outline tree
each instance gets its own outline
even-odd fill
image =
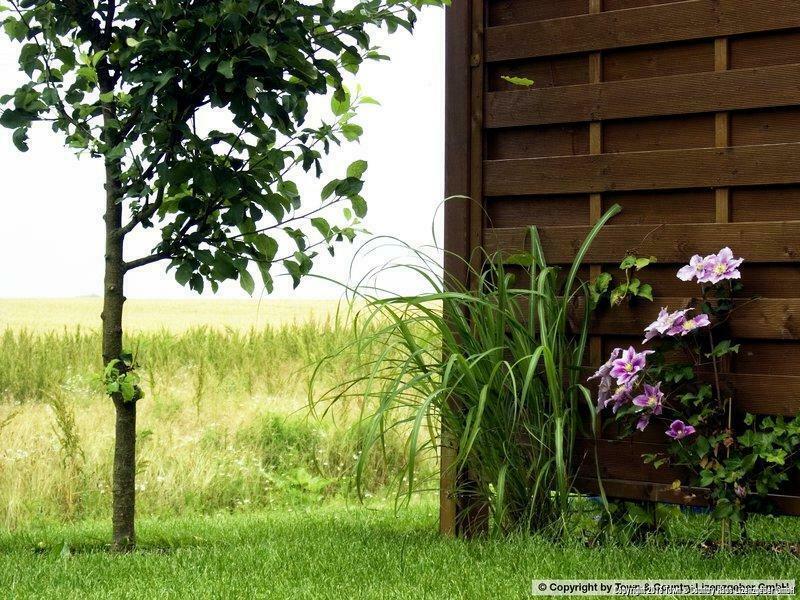
[[[334,145],[358,139],[363,129],[353,121],[358,105],[375,101],[346,90],[344,74],[357,72],[363,61],[386,59],[371,43],[368,26],[413,30],[419,8],[442,4],[448,0],[355,0],[348,9],[336,9],[334,0],[303,2],[299,0],[0,0],[6,34],[20,44],[19,63],[28,80],[12,94],[0,98],[0,124],[13,130],[13,143],[22,151],[27,151],[29,127],[45,121],[75,152],[102,159],[105,167],[105,267],[102,321],[102,349],[106,385],[117,415],[113,475],[113,548],[124,551],[134,546],[136,406],[142,396],[133,362],[123,349],[123,311],[125,274],[143,266],[164,260],[178,282],[200,293],[208,283],[215,292],[222,280],[236,280],[251,294],[256,286],[247,266],[256,265],[268,293],[273,289],[272,268],[282,263],[296,285],[312,268],[317,251],[354,237],[367,206],[360,193],[367,164],[356,160],[342,177],[326,183],[320,204],[304,209],[294,175],[299,169],[322,176],[322,159]],[[158,227],[161,239],[147,256],[125,257],[125,239],[138,229]],[[332,93],[332,122],[308,123],[310,96]],[[223,114],[226,126],[204,132],[201,123],[212,113]],[[339,224],[328,222],[328,207],[346,202]]]

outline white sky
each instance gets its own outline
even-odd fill
[[[377,98],[383,106],[365,106],[357,120],[366,130],[359,144],[347,145],[328,162],[327,178],[342,176],[347,165],[357,158],[369,161],[364,194],[370,208],[364,224],[372,234],[397,236],[415,247],[431,244],[433,220],[443,198],[444,92],[444,12],[440,9],[426,9],[413,37],[402,31],[390,37],[377,34],[374,38],[393,61],[365,64],[357,77],[365,93]],[[0,128],[0,297],[69,297],[100,294],[103,265],[103,199],[102,162],[88,158],[77,159],[46,126],[32,131],[29,153],[18,153],[11,141],[11,130]],[[196,297],[164,272],[165,262],[131,272],[125,281],[127,297],[162,298]],[[278,277],[274,297],[338,298],[342,292],[337,286],[309,278],[294,292],[287,277]],[[20,80],[13,46],[0,35],[0,95],[10,92]],[[315,273],[338,280],[347,280],[351,262],[350,253],[342,245],[335,259],[318,258]],[[400,291],[419,287],[415,279],[394,274],[382,285]],[[369,259],[369,267],[399,255],[399,249],[384,248]],[[150,249],[153,238],[134,240],[128,258]],[[236,284],[223,286],[219,297],[247,297]],[[303,186],[309,205],[319,198],[316,186]],[[434,228],[441,237],[441,209]],[[283,273],[278,266],[273,273]]]

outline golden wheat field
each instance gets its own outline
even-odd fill
[[[153,515],[242,510],[282,502],[315,502],[327,496],[348,493],[348,475],[357,457],[358,437],[352,427],[355,411],[344,407],[321,419],[309,413],[309,382],[315,363],[351,343],[353,334],[345,319],[336,319],[336,301],[238,301],[220,300],[157,301],[132,300],[127,307],[126,349],[135,354],[145,396],[138,404],[138,512]],[[100,383],[99,299],[66,300],[0,300],[0,527],[19,528],[34,522],[107,516],[109,507],[114,414]],[[346,380],[363,357],[347,351],[320,372],[320,390]],[[393,466],[381,458],[370,470],[370,489],[380,490]],[[392,461],[402,461],[402,448],[398,445]]]
[[[128,299],[125,308],[125,324],[129,331],[152,331],[162,329],[177,332],[200,326],[243,330],[311,321],[324,321],[335,316],[340,307],[337,300],[249,299],[202,299],[168,300]],[[18,330],[23,329],[40,332],[77,328],[99,329],[102,299],[93,297],[89,298],[55,299],[0,299],[0,330],[8,328]]]

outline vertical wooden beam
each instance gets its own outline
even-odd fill
[[[603,150],[603,131],[601,122],[590,122],[589,127],[589,154],[601,154]],[[594,52],[589,55],[589,83],[599,83],[602,81],[603,63],[602,52]],[[598,336],[592,336],[589,341],[589,359],[592,366],[599,366],[602,361],[602,338]],[[590,194],[589,205],[589,224],[595,224],[602,216],[602,194]],[[590,15],[599,13],[603,11],[602,0],[590,0],[589,7]],[[600,275],[602,269],[602,265],[590,265],[590,279],[594,279]]]
[[[484,85],[484,5],[486,0],[471,0],[472,13],[471,24],[471,52],[470,56],[471,78],[471,98],[470,183],[470,196],[472,200],[470,230],[471,263],[474,273],[481,269],[481,254],[479,250],[482,246],[484,221],[483,175],[484,138],[483,131],[485,90]]]
[[[715,114],[715,146],[719,148],[726,148],[730,146],[730,115],[727,111]],[[730,221],[730,188],[717,188],[715,192],[715,211],[717,223],[725,223]],[[715,71],[727,71],[729,67],[729,42],[727,38],[717,38],[715,42]]]
[[[466,199],[471,193],[471,89],[471,9],[467,1],[455,2],[446,10],[445,23],[446,53],[445,102],[448,109],[445,114],[445,195],[447,199],[445,205],[444,243],[446,251],[444,258],[445,284],[448,289],[463,289],[468,286],[468,271],[462,257],[469,257],[470,251],[471,202]],[[455,536],[458,509],[456,493],[457,475],[455,465],[457,442],[443,426],[441,434],[440,461],[440,532],[444,535]]]
[[[471,269],[469,287],[474,290],[478,281],[477,275],[483,268],[483,254],[482,250],[485,219],[483,187],[483,158],[485,154],[484,117],[485,82],[484,71],[485,0],[462,0],[463,4],[470,6],[471,10],[470,37],[470,86],[471,128],[469,154],[470,158],[470,265]],[[478,502],[477,487],[475,477],[467,468],[457,474],[456,533],[461,536],[472,537],[483,534],[488,529],[489,515],[489,506]]]

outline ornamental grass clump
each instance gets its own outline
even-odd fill
[[[573,451],[576,434],[593,406],[589,390],[580,383],[580,364],[585,354],[590,298],[588,286],[578,280],[578,269],[595,237],[607,221],[620,210],[616,205],[592,228],[567,273],[547,263],[536,228],[530,228],[531,252],[509,258],[483,255],[480,269],[470,269],[471,289],[443,285],[437,262],[415,250],[424,266],[407,266],[430,282],[430,292],[411,296],[363,294],[369,301],[357,320],[359,349],[366,362],[354,366],[355,377],[322,395],[324,407],[353,399],[362,405],[362,448],[355,479],[359,486],[370,454],[381,451],[386,436],[401,431],[406,441],[406,461],[397,477],[398,501],[408,500],[412,492],[437,487],[439,482],[418,478],[420,462],[437,460],[441,445],[451,446],[456,456],[452,468],[460,473],[457,494],[464,503],[464,514],[486,515],[484,522],[494,534],[522,532],[562,533],[567,522],[574,471]],[[573,310],[577,298],[583,299],[580,315]]]

